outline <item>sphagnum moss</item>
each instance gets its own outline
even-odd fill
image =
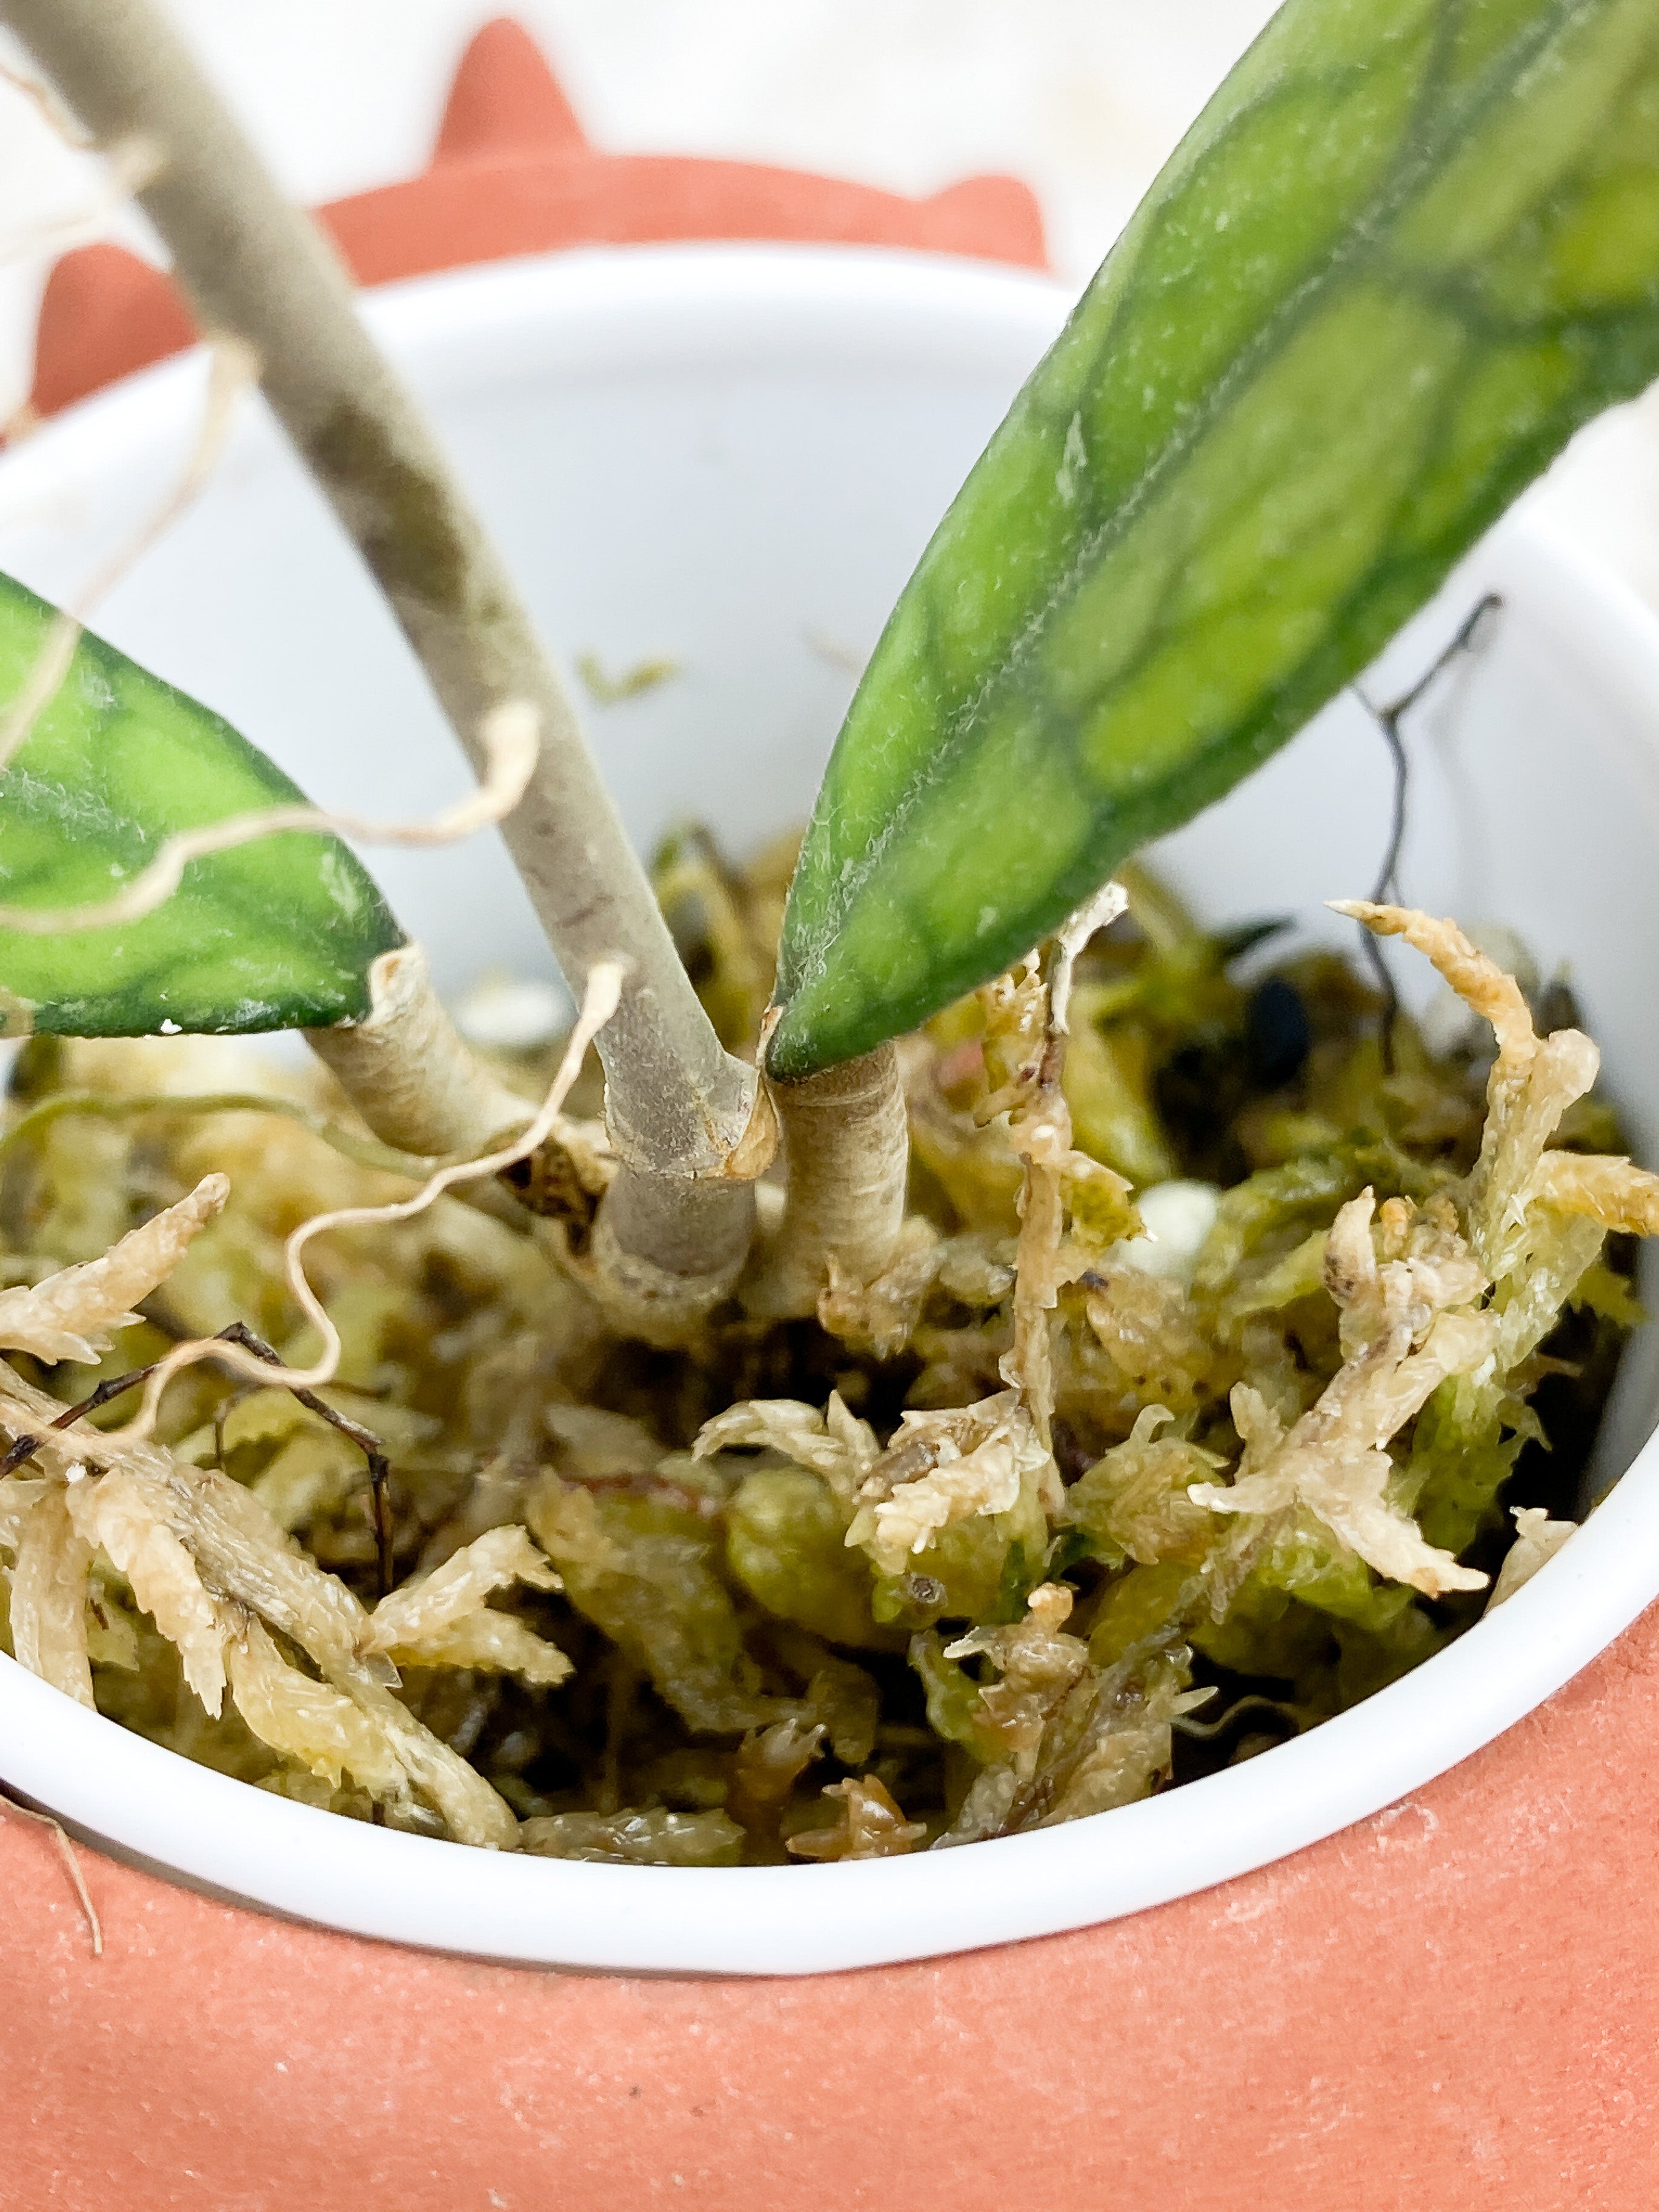
[[[657,1353],[617,1341],[550,1222],[534,1235],[458,1204],[330,1242],[314,1273],[345,1349],[331,1403],[380,1438],[392,1462],[392,1591],[380,1596],[361,1450],[289,1395],[191,1373],[166,1401],[158,1446],[124,1459],[112,1408],[0,1480],[12,1649],[26,1663],[155,1740],[262,1787],[356,1816],[553,1855],[692,1866],[834,1859],[955,1844],[1104,1810],[1316,1724],[1428,1656],[1479,1615],[1519,1509],[1528,1536],[1506,1582],[1548,1554],[1573,1515],[1577,1454],[1636,1307],[1607,1231],[1652,1225],[1653,1182],[1585,1148],[1614,1141],[1576,1031],[1540,1039],[1523,997],[1445,923],[1365,908],[1373,927],[1403,931],[1501,1030],[1499,1054],[1434,1056],[1401,1016],[1385,1073],[1378,1000],[1341,962],[1304,953],[1243,981],[1228,952],[1147,885],[1141,908],[1082,951],[1072,985],[1070,1048],[1054,1024],[1054,960],[1030,963],[901,1044],[917,1165],[902,1255],[883,1280],[830,1284],[814,1322],[719,1311],[695,1349]],[[302,1121],[191,1110],[188,1095],[252,1088],[236,1044],[185,1039],[31,1047],[0,1166],[6,1426],[21,1436],[167,1344],[242,1319],[301,1355],[279,1273],[281,1238],[310,1212],[405,1188],[329,1146],[317,1082]],[[776,906],[729,872],[717,929],[686,947],[712,1004],[731,1005],[769,963]],[[1133,1188],[1114,1148],[1127,1097],[1174,1179]],[[1200,1046],[1213,1074],[1206,1124],[1178,1074]],[[1197,1195],[1146,1209],[1188,1237],[1138,1235],[1146,1189]],[[159,1098],[132,1115],[84,1115],[71,1099]],[[80,1270],[145,1216],[149,1223],[91,1278]],[[1264,1007],[1295,1042],[1263,1058]],[[542,1069],[501,1069],[529,1091]]]
[[[1468,1625],[1519,1510],[1504,1593],[1565,1537],[1558,1508],[1633,1306],[1606,1241],[1659,1224],[1659,1184],[1613,1154],[1589,1041],[1526,1000],[1447,922],[1376,905],[1358,918],[1416,945],[1497,1032],[1485,1097],[1472,1060],[1437,1058],[1332,962],[1302,960],[1245,992],[1231,957],[1140,886],[1145,937],[1084,946],[1109,872],[1245,775],[1366,664],[1578,426],[1659,369],[1659,34],[1649,0],[1288,0],[1189,132],[942,523],[875,651],[836,750],[776,932],[777,895],[689,840],[665,896],[704,982],[700,1004],[508,578],[408,396],[357,322],[339,266],[273,184],[149,0],[0,0],[93,134],[155,151],[142,194],[200,315],[260,356],[264,392],[371,567],[463,740],[495,775],[501,714],[538,727],[505,835],[584,1012],[554,1087],[525,1132],[506,1079],[474,1062],[338,849],[292,836],[204,866],[123,971],[85,957],[70,819],[89,807],[131,866],[174,800],[231,796],[252,758],[215,718],[169,694],[113,815],[105,745],[74,742],[113,683],[143,723],[157,687],[88,640],[51,702],[58,621],[14,701],[10,862],[33,868],[0,1003],[9,1033],[356,1020],[319,1046],[380,1144],[345,1133],[313,1085],[279,1118],[139,1102],[203,1085],[246,1094],[206,1048],[36,1044],[0,1177],[9,1256],[0,1503],[14,1650],[60,1688],[263,1784],[484,1845],[681,1863],[877,1856],[1102,1811],[1352,1703]],[[603,1123],[560,1111],[586,1036],[608,1073]],[[483,1159],[514,1176],[464,1208],[432,1202]],[[145,1395],[123,1431],[94,1426],[137,1368]],[[0,627],[29,647],[42,611],[13,594]],[[160,858],[115,900],[134,921]],[[246,903],[299,867],[304,896]],[[788,1179],[757,1201],[781,1133]]]

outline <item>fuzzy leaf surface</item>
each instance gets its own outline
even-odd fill
[[[226,1033],[331,1024],[368,1012],[369,964],[403,937],[372,881],[344,845],[330,836],[289,831],[191,864],[177,892],[137,922],[48,936],[0,928],[0,978],[9,1027],[84,1036],[138,1035],[163,1029]],[[106,899],[149,862],[168,834],[305,795],[219,715],[147,672],[100,638],[85,634],[62,687],[0,777],[0,901],[21,907],[70,908]],[[40,651],[53,611],[20,583],[0,575],[0,702],[16,696]]]
[[[1004,968],[1056,926],[1133,850],[1224,794],[1364,667],[1495,518],[1586,420],[1659,375],[1659,12],[1650,0],[1288,0],[1200,118],[1016,402],[937,532],[878,644],[830,760],[788,904],[769,1066],[796,1077],[873,1048]]]

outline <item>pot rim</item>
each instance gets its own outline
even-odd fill
[[[1647,1441],[1587,1524],[1506,1606],[1407,1676],[1273,1753],[1106,1814],[961,1850],[818,1869],[687,1869],[620,1867],[500,1855],[485,1864],[450,1844],[343,1820],[204,1769],[88,1711],[0,1656],[0,1770],[8,1784],[103,1846],[220,1893],[361,1935],[507,1960],[635,1972],[795,1974],[922,1958],[1074,1929],[1134,1912],[1244,1874],[1380,1811],[1472,1753],[1561,1687],[1659,1595],[1659,1442]],[[870,359],[857,318],[903,318],[916,362],[942,359],[975,328],[1029,332],[1033,355],[1053,337],[1069,300],[1063,288],[1038,275],[888,250],[702,245],[584,250],[422,278],[371,295],[365,312],[428,398],[463,374],[480,341],[520,343],[526,368],[605,363],[608,346],[636,359],[641,333],[678,316],[676,359],[732,347],[734,319],[744,325],[744,358]],[[1459,589],[1498,588],[1524,601],[1613,695],[1659,708],[1659,623],[1635,596],[1524,510],[1511,514],[1470,559]],[[200,386],[198,359],[160,365],[65,413],[0,464],[0,499],[32,499],[95,473],[105,457],[176,431]],[[1659,752],[1640,764],[1659,790]]]

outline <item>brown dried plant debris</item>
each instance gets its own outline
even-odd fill
[[[891,1856],[908,1853],[927,1835],[926,1823],[908,1821],[884,1784],[872,1775],[827,1785],[823,1795],[838,1806],[838,1818],[828,1827],[798,1832],[788,1838],[787,1850],[795,1856],[823,1863]]]
[[[1571,1522],[1553,1520],[1545,1508],[1516,1508],[1512,1510],[1517,1539],[1506,1556],[1493,1584],[1486,1612],[1506,1601],[1535,1575],[1565,1544],[1578,1525]]]

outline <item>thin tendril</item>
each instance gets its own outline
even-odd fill
[[[1297,1733],[1301,1733],[1305,1723],[1294,1707],[1285,1702],[1255,1694],[1240,1697],[1213,1721],[1198,1722],[1188,1715],[1177,1716],[1170,1724],[1176,1731],[1197,1741],[1212,1741],[1248,1717],[1272,1717],[1289,1726]]]
[[[274,1387],[286,1388],[295,1400],[349,1438],[364,1454],[369,1470],[377,1559],[378,1595],[382,1599],[390,1593],[393,1577],[392,1530],[389,1499],[390,1463],[381,1443],[368,1430],[331,1406],[310,1389],[276,1379]],[[222,1338],[240,1345],[262,1361],[281,1369],[282,1355],[239,1321],[219,1333]]]
[[[323,1341],[320,1356],[308,1369],[280,1368],[274,1377],[263,1376],[246,1347],[235,1348],[219,1337],[188,1340],[172,1347],[148,1377],[139,1412],[118,1435],[129,1443],[150,1440],[161,1393],[173,1376],[201,1358],[227,1361],[249,1380],[280,1380],[288,1386],[319,1387],[332,1382],[342,1348],[338,1330],[307,1277],[301,1259],[306,1247],[317,1235],[343,1228],[388,1224],[415,1218],[455,1183],[486,1181],[528,1156],[560,1125],[562,1104],[575,1080],[588,1044],[616,1011],[626,966],[611,959],[598,963],[589,973],[583,1004],[548,1094],[530,1125],[501,1148],[463,1163],[439,1167],[411,1198],[382,1206],[354,1206],[331,1209],[304,1219],[289,1236],[284,1249],[284,1276],[291,1297]]]
[[[101,1923],[85,1881],[72,1841],[61,1822],[49,1814],[23,1803],[8,1790],[0,1787],[0,1818],[14,1813],[51,1831],[59,1855],[88,1924],[93,1955],[100,1959],[105,1949]]]
[[[1407,824],[1409,764],[1401,734],[1401,724],[1449,668],[1464,654],[1476,649],[1488,617],[1502,609],[1501,596],[1489,592],[1480,599],[1433,662],[1405,693],[1387,706],[1376,707],[1357,685],[1355,694],[1382,733],[1390,753],[1393,774],[1393,796],[1389,836],[1376,880],[1369,896],[1371,904],[1401,902],[1398,872]],[[1401,1006],[1397,988],[1378,939],[1361,925],[1364,954],[1376,977],[1383,1002],[1380,1024],[1383,1073],[1390,1077],[1395,1072],[1394,1033]]]
[[[389,1500],[390,1463],[382,1443],[372,1432],[332,1407],[308,1388],[286,1382],[278,1375],[270,1387],[285,1388],[299,1402],[349,1438],[365,1455],[370,1475],[380,1597],[390,1594],[393,1571],[392,1535]],[[67,1408],[48,1425],[54,1431],[66,1430],[120,1395],[147,1382],[162,1364],[160,1360],[101,1382],[88,1396]],[[282,1356],[240,1321],[231,1323],[211,1340],[240,1346],[262,1362],[281,1369]],[[29,1458],[41,1440],[35,1435],[20,1436],[0,1458],[0,1480],[9,1475]],[[215,1419],[222,1462],[222,1410]]]

